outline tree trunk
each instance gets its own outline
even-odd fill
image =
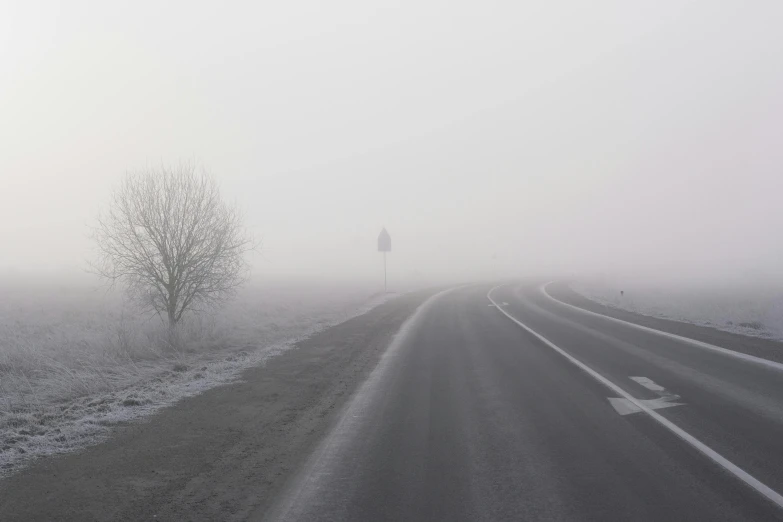
[[[176,325],[177,321],[176,313],[177,307],[176,297],[174,294],[173,285],[169,285],[168,290],[167,314],[168,316],[169,328],[173,330]]]

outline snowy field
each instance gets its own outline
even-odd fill
[[[172,342],[158,317],[140,316],[119,294],[93,284],[62,284],[0,281],[0,460],[0,476],[6,475],[37,457],[71,451],[103,440],[116,423],[147,415],[178,400],[236,379],[240,372],[291,346],[295,341],[360,314],[394,296],[377,293],[374,288],[355,286],[291,283],[248,285],[236,298],[211,315],[193,318],[181,327],[178,338]]]
[[[572,283],[571,287],[580,294],[600,303],[647,315],[683,321],[741,334],[779,340],[783,340],[783,283],[766,283],[742,281],[717,283],[656,283],[604,278],[596,278]]]

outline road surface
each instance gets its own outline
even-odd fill
[[[540,281],[501,285],[474,285],[403,297],[316,336],[245,375],[243,382],[192,398],[142,424],[129,425],[113,440],[77,455],[42,461],[15,477],[0,481],[0,520],[235,520],[314,521],[609,520],[704,521],[783,520],[783,347],[778,343],[607,309],[580,298],[558,283],[543,289]],[[592,314],[563,302],[591,309]]]
[[[551,299],[537,283],[501,286],[487,298],[488,287],[479,285],[458,289],[435,297],[413,318],[344,413],[344,417],[311,458],[300,478],[267,515],[268,520],[587,520],[728,521],[781,519],[783,499],[775,493],[783,490],[783,368],[711,349],[571,308]]]

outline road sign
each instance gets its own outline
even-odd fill
[[[391,252],[391,238],[385,227],[384,227],[378,237],[378,251],[383,252]]]

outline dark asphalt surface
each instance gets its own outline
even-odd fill
[[[618,395],[490,305],[487,299],[488,284],[456,289],[429,302],[408,324],[342,413],[342,419],[324,439],[272,510],[257,514],[269,520],[442,521],[475,520],[609,520],[704,521],[783,520],[783,510],[643,412],[620,416],[607,399]],[[572,310],[543,295],[537,283],[502,286],[491,294],[504,310],[639,400],[655,399],[662,395],[629,377],[645,377],[680,398],[681,405],[655,411],[775,491],[783,491],[783,372],[733,358]],[[738,337],[710,330],[711,342],[730,349]]]

